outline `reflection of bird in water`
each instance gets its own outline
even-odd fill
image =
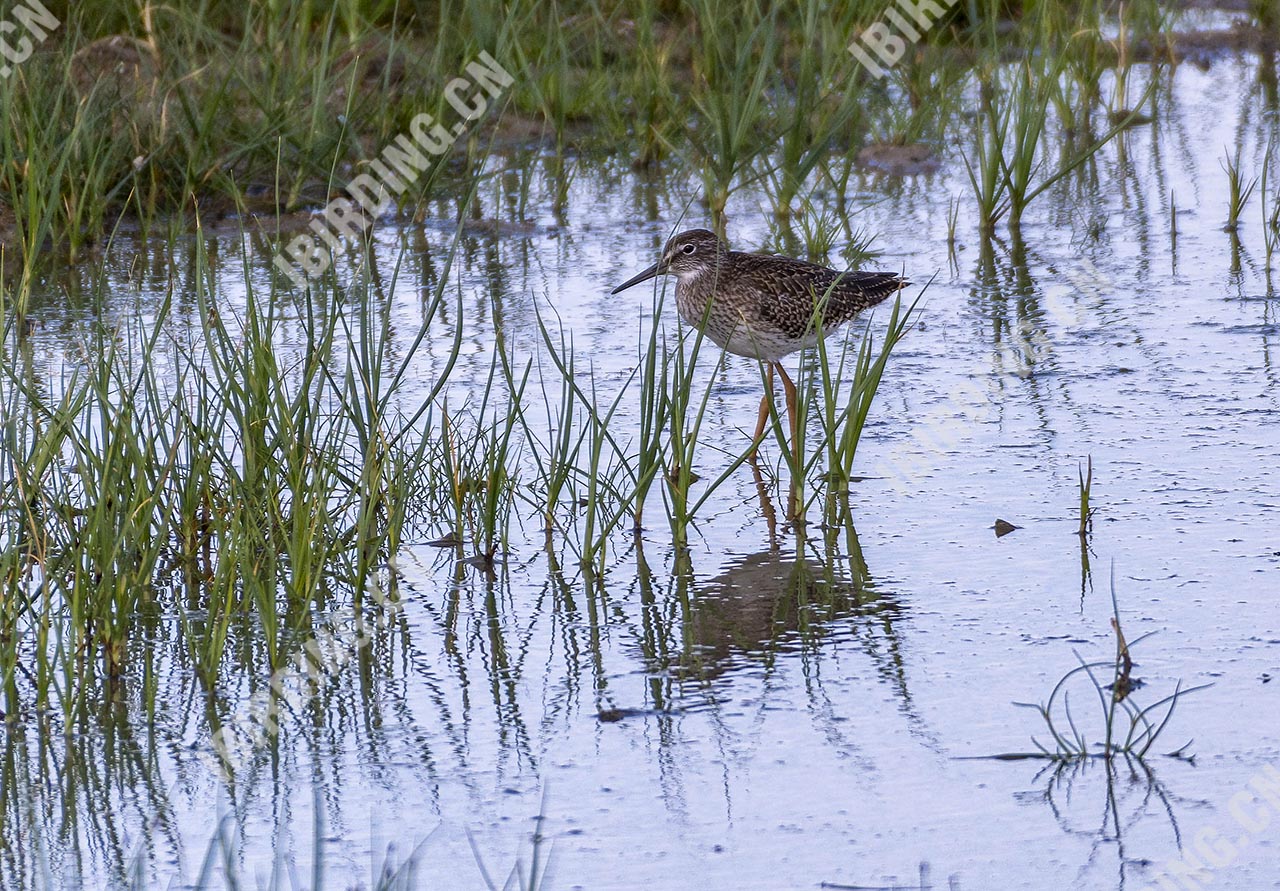
[[[692,583],[683,625],[683,645],[670,668],[672,677],[711,683],[730,680],[739,672],[759,663],[769,668],[789,654],[807,654],[819,660],[829,638],[837,636],[863,650],[882,683],[892,691],[916,733],[928,735],[913,707],[897,622],[904,609],[894,596],[877,590],[858,554],[856,535],[849,526],[851,553],[848,558],[829,550],[823,559],[774,550],[733,558],[716,577]],[[806,671],[806,678],[815,683],[808,695],[820,695],[822,673]],[[832,706],[823,698],[823,712]]]
[[[687,670],[704,677],[717,675],[734,665],[740,656],[769,657],[787,642],[795,643],[795,633],[801,629],[802,613],[812,609],[817,613],[840,611],[837,604],[849,604],[851,593],[847,580],[823,579],[824,567],[814,559],[799,560],[772,550],[733,559],[718,576],[697,585],[686,620],[686,650],[683,661]],[[817,618],[812,612],[806,618]]]
[[[816,647],[840,619],[852,616],[879,619],[878,623],[856,621],[839,630],[846,633],[851,630],[887,673],[895,678],[905,694],[893,622],[900,609],[897,603],[864,586],[865,574],[854,581],[841,569],[838,556],[825,563],[815,558],[773,550],[733,558],[716,577],[695,584],[685,622],[685,646],[680,672],[710,679],[753,661],[770,662],[777,653]]]
[[[778,651],[816,645],[841,617],[856,615],[864,621],[852,621],[847,628],[877,664],[880,673],[896,690],[905,705],[910,699],[894,622],[902,608],[895,599],[875,590],[848,507],[831,518],[821,559],[806,554],[803,535],[795,539],[800,555],[780,549],[772,500],[758,466],[752,466],[761,512],[767,523],[769,550],[732,559],[720,574],[696,586],[688,611],[681,673],[713,678],[744,662],[742,656],[769,659]]]
[[[730,683],[742,670],[761,663],[770,669],[791,654],[804,663],[807,695],[820,698],[815,714],[834,714],[834,704],[822,694],[821,672],[812,670],[834,636],[847,653],[849,643],[863,651],[881,683],[894,694],[915,735],[931,738],[912,705],[898,623],[905,610],[894,594],[880,589],[870,576],[849,512],[843,511],[818,542],[797,535],[792,549],[783,552],[772,534],[769,550],[731,558],[714,577],[699,579],[686,555],[677,562],[666,593],[658,589],[639,540],[635,549],[643,617],[639,642],[646,666],[646,697],[652,708],[637,709],[607,693],[597,701],[600,721],[613,722],[638,714],[671,714],[700,701],[699,686],[715,700],[714,688]],[[831,723],[828,727],[834,738],[840,735]]]

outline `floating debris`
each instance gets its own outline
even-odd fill
[[[1002,537],[1020,528],[1021,528],[1002,519],[997,519],[992,527],[997,538]]]

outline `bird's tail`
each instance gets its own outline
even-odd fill
[[[876,306],[911,284],[907,279],[895,273],[885,272],[848,272],[841,279],[841,289],[858,294],[863,308]]]

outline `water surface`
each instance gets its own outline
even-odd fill
[[[776,889],[842,885],[983,888],[1142,888],[1206,827],[1241,837],[1227,804],[1264,766],[1280,764],[1275,676],[1280,672],[1280,306],[1267,273],[1256,203],[1236,241],[1227,232],[1223,146],[1241,141],[1254,168],[1276,123],[1256,96],[1257,61],[1244,56],[1176,70],[1165,116],[1100,154],[1096,166],[1033,206],[1018,240],[1003,233],[986,248],[973,233],[968,180],[957,156],[932,175],[901,179],[855,174],[855,227],[879,233],[877,265],[929,281],[917,327],[895,352],[858,455],[852,525],[798,536],[780,520],[777,447],[767,448],[764,492],[745,466],[708,502],[685,555],[674,550],[658,499],[640,538],[618,533],[604,579],[585,578],[562,540],[547,550],[535,515],[513,525],[509,559],[492,577],[432,545],[429,522],[397,559],[404,621],[381,636],[228,785],[211,765],[205,695],[177,642],[176,621],[161,622],[156,646],[174,645],[149,724],[136,678],[122,701],[102,704],[94,729],[65,738],[34,717],[7,727],[3,773],[5,835],[4,884],[55,887],[120,883],[134,870],[157,887],[193,883],[222,814],[232,866],[246,883],[265,882],[277,858],[306,887],[319,845],[328,887],[368,886],[384,861],[414,857],[421,888],[483,887],[478,856],[499,885],[519,859],[528,870],[536,830],[548,888]],[[460,324],[464,351],[449,385],[456,401],[484,386],[497,333],[518,357],[539,353],[538,312],[559,322],[606,403],[638,364],[653,292],[608,290],[651,262],[673,229],[705,224],[695,182],[636,177],[621,159],[577,159],[565,215],[518,218],[511,195],[525,176],[535,194],[548,187],[542,166],[526,163],[481,192],[482,225],[467,232],[448,287],[454,293],[417,358],[406,407],[429,390]],[[1041,701],[1078,660],[1111,657],[1111,575],[1127,637],[1160,632],[1134,651],[1146,703],[1183,685],[1215,684],[1183,701],[1157,748],[1196,756],[1071,767],[973,757],[1030,750],[1044,728],[1013,701]],[[76,288],[52,289],[35,311],[35,343],[52,380],[74,362],[86,325],[145,317],[172,286],[180,304],[170,323],[179,341],[197,330],[182,267],[125,238],[103,262],[115,296],[105,305],[81,305]],[[384,302],[403,350],[416,332],[452,226],[445,203],[420,227],[379,229],[374,256],[388,283]],[[760,390],[757,365],[701,361],[699,385],[713,387],[697,471],[710,479],[745,447]],[[244,305],[242,249],[250,250],[249,275],[265,290],[270,257],[228,225],[209,234],[224,310]],[[730,201],[729,234],[736,249],[774,248],[785,240],[764,196],[747,189]],[[1276,831],[1265,830],[1213,879],[1226,888],[1270,888],[1280,871]],[[1092,456],[1097,520],[1084,552],[1076,532],[1079,466]],[[639,406],[625,400],[610,426],[622,442],[634,433]],[[229,675],[221,701],[244,699],[266,679]],[[947,249],[947,208],[952,197],[963,200],[957,252]],[[1096,708],[1082,688],[1074,700],[1091,719]],[[1170,238],[1170,194],[1177,204],[1177,243]],[[998,517],[1021,528],[997,539]]]

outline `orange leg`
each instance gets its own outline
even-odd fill
[[[748,459],[754,461],[758,445],[761,440],[769,418],[773,393],[774,373],[773,363],[769,363],[767,370],[765,393],[762,397],[760,402],[757,426],[752,441],[753,445]]]
[[[782,379],[785,394],[792,448],[795,447],[798,429],[797,406],[797,391],[795,385],[782,365],[778,362],[777,369]]]
[[[794,453],[798,446],[797,439],[798,424],[797,409],[797,389],[783,366],[779,363],[777,369],[782,378],[786,401],[790,434],[790,446],[793,452],[795,462],[789,492],[786,515],[788,520],[796,520],[800,513],[799,494],[797,483],[798,476],[803,472],[803,456]]]

